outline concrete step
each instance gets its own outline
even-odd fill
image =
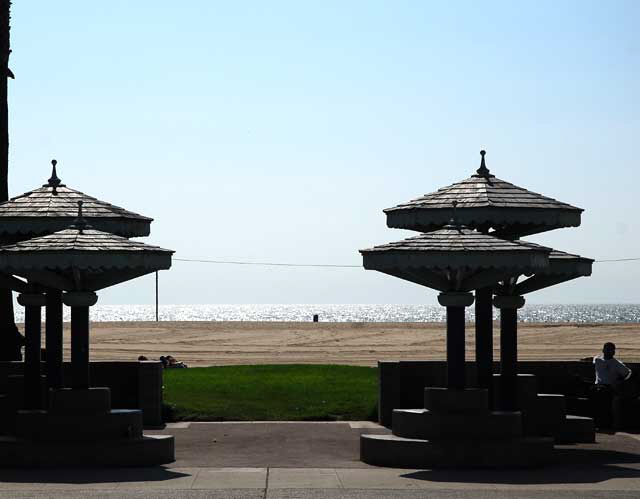
[[[62,467],[66,466],[81,467],[98,467],[109,466],[128,467],[157,465],[172,463],[175,459],[175,446],[174,437],[169,435],[152,435],[137,439],[107,440],[99,442],[67,442],[63,445],[58,442],[36,442],[14,437],[0,437],[0,467]]]
[[[138,439],[142,437],[143,426],[142,419],[142,411],[118,409],[104,413],[88,414],[83,411],[67,411],[66,413],[41,411],[18,411],[16,416],[15,435],[29,440],[59,442],[99,441],[110,439]]]
[[[464,438],[485,440],[490,439],[502,439],[522,436],[522,416],[520,412],[506,412],[496,411],[492,412],[454,413],[435,412],[424,409],[394,409],[392,419],[392,430],[393,434],[401,437],[423,439],[460,439]]]
[[[538,394],[535,405],[522,410],[523,418],[523,430],[525,435],[538,436],[555,436],[565,419],[566,413],[566,401],[564,395],[556,394]]]
[[[562,444],[583,443],[595,443],[595,426],[593,418],[571,415],[567,415],[555,435],[556,443]]]
[[[487,389],[468,388],[459,390],[444,388],[426,387],[424,393],[424,407],[429,410],[436,412],[458,412],[481,411],[488,411],[489,399]]]
[[[361,460],[366,463],[379,466],[411,468],[427,468],[445,466],[496,467],[528,467],[539,466],[550,463],[553,458],[553,439],[541,437],[523,437],[507,440],[443,440],[437,441],[422,439],[411,439],[390,435],[361,434],[360,446]]]

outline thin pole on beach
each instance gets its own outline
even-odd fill
[[[158,303],[158,271],[156,271],[155,274],[155,312],[156,322],[160,321],[159,320]]]

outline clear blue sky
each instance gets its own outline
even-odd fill
[[[97,2],[67,0],[56,2],[14,2],[11,65],[17,79],[10,82],[10,191],[13,196],[40,185],[49,177],[51,157],[59,160],[59,176],[72,188],[155,218],[149,242],[177,250],[176,256],[271,261],[360,264],[359,248],[404,238],[409,232],[387,229],[382,209],[468,177],[478,167],[479,149],[486,148],[488,165],[499,178],[584,208],[583,226],[529,238],[534,241],[597,258],[640,257],[638,214],[640,137],[640,3],[632,1],[460,2],[235,2],[150,0]],[[165,303],[435,303],[435,292],[365,269],[289,269],[174,263],[172,270],[161,274],[161,301]],[[640,263],[595,265],[593,276],[528,296],[530,303],[639,302]],[[101,293],[101,303],[153,303],[153,280],[148,277]]]

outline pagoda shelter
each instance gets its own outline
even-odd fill
[[[485,163],[485,151],[480,151],[481,163],[475,174],[466,179],[410,201],[384,210],[388,227],[428,232],[442,228],[450,219],[452,202],[457,202],[457,221],[470,228],[498,237],[511,240],[564,227],[576,227],[580,225],[582,209],[528,190],[497,178],[490,172]],[[476,359],[479,386],[490,388],[492,381],[493,349],[493,327],[492,290],[488,287],[477,287],[475,291],[476,343]]]
[[[4,282],[20,293],[17,301],[25,307],[25,341],[24,394],[26,410],[19,411],[16,417],[16,437],[0,437],[0,464],[17,466],[82,465],[144,465],[172,462],[174,453],[174,437],[143,437],[142,432],[142,413],[138,410],[111,410],[109,388],[91,388],[89,376],[89,308],[98,301],[95,291],[159,270],[170,268],[172,251],[148,245],[92,228],[82,216],[82,201],[78,201],[79,213],[73,225],[55,233],[0,247],[0,270],[4,275]],[[40,373],[41,308],[46,302],[43,290],[56,289],[63,291],[62,301],[71,308],[71,388],[58,387],[48,390],[48,404],[43,400]],[[55,348],[62,349],[61,338]]]
[[[46,184],[38,188],[0,203],[0,243],[8,244],[50,234],[68,228],[74,221],[77,215],[77,203],[82,200],[84,217],[94,229],[129,238],[149,235],[152,219],[100,200],[66,186],[57,175],[57,161],[52,159],[52,173]],[[55,287],[46,288],[46,340],[48,380],[49,386],[54,388],[62,386],[62,351],[56,346],[61,344],[63,331],[63,312],[61,291]]]
[[[521,413],[516,411],[498,412],[490,410],[488,389],[484,388],[468,388],[465,378],[465,308],[474,302],[472,290],[491,286],[519,275],[531,275],[548,267],[551,249],[530,243],[501,239],[453,223],[439,230],[361,251],[364,268],[378,271],[440,291],[438,298],[440,304],[447,307],[446,347],[447,351],[447,388],[425,388],[424,408],[411,410],[395,411],[392,424],[393,435],[362,435],[361,440],[361,459],[369,464],[411,467],[428,467],[438,465],[494,466],[544,464],[550,459],[554,441],[547,437],[523,437]]]

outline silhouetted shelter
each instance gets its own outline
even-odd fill
[[[95,229],[83,218],[83,202],[78,200],[80,211],[72,226],[55,233],[0,247],[0,271],[4,276],[4,281],[12,288],[23,293],[28,288],[13,276],[19,276],[27,280],[29,285],[57,295],[62,291],[68,292],[62,296],[63,303],[66,296],[89,293],[94,296],[93,292],[158,270],[170,268],[172,251],[149,245]],[[74,386],[88,386],[88,306],[79,308],[69,304],[72,308],[72,361],[74,377]],[[25,333],[27,344],[25,355],[25,367],[39,370],[40,354],[40,325],[29,330],[29,320],[25,317]],[[47,360],[49,373],[60,383],[62,367],[62,340],[61,335],[55,345],[48,342]],[[39,384],[40,376],[34,376],[31,382]]]
[[[14,242],[52,233],[67,228],[76,218],[78,200],[83,202],[84,217],[95,229],[126,237],[149,236],[152,219],[100,200],[66,186],[57,176],[55,160],[52,160],[52,173],[47,183],[38,188],[0,203],[0,239],[4,242]]]
[[[5,202],[0,203],[0,240],[4,244],[19,242],[61,231],[68,228],[77,217],[78,202],[83,202],[83,217],[94,229],[126,237],[149,236],[152,219],[100,200],[68,187],[57,176],[57,162],[53,159],[51,176],[43,186],[15,197]],[[46,362],[57,362],[57,346],[62,340],[62,305],[60,287],[52,286],[47,293],[46,316],[46,347],[48,352],[55,352]],[[59,381],[54,374],[47,379],[51,387],[59,386]],[[48,365],[53,371],[57,372],[53,365]]]
[[[55,433],[57,421],[62,413],[71,418],[87,413],[83,424],[90,425],[92,412],[97,414],[96,427],[92,430],[98,439],[110,426],[140,418],[139,411],[119,412],[110,410],[108,389],[89,389],[89,308],[98,301],[95,291],[156,271],[170,268],[173,251],[135,241],[92,228],[82,216],[82,201],[78,201],[79,213],[73,225],[55,233],[0,247],[0,270],[3,282],[19,293],[18,302],[25,307],[25,331],[26,341],[24,375],[25,406],[28,410],[19,412],[18,417],[28,432],[37,427],[46,426],[40,433]],[[49,383],[49,410],[57,413],[49,418],[43,408],[40,370],[41,340],[41,308],[46,302],[46,295],[52,294],[57,297],[62,293],[62,302],[71,307],[71,391],[63,388],[62,371],[62,335],[57,338],[55,344],[47,343],[47,378],[55,377],[55,383]],[[173,441],[164,443],[161,459],[164,463],[173,452]],[[27,442],[24,459],[31,459],[29,446]],[[141,436],[133,443],[144,446],[146,441]]]
[[[486,166],[485,151],[481,151],[481,163],[475,174],[466,179],[413,200],[384,210],[388,227],[427,232],[439,229],[447,223],[451,215],[451,206],[454,201],[457,205],[456,218],[458,222],[470,228],[505,239],[514,239],[563,227],[576,227],[580,225],[582,209],[528,190],[495,177]],[[492,287],[477,287],[475,293],[476,339],[476,362],[479,384],[488,388],[492,387],[493,357],[493,332]]]

